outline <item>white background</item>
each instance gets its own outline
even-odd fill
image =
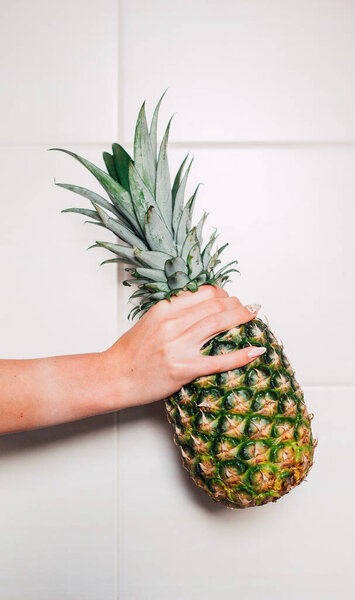
[[[70,157],[46,149],[55,146],[66,147],[102,165],[101,154],[115,141],[131,144],[135,117],[144,98],[150,112],[164,88],[170,86],[161,113],[161,126],[174,111],[170,153],[172,171],[187,151],[196,155],[190,185],[202,181],[197,209],[210,211],[209,227],[218,226],[221,240],[230,242],[225,258],[238,258],[241,273],[227,289],[246,302],[259,302],[273,329],[283,341],[315,417],[314,430],[319,439],[315,465],[306,482],[275,505],[234,512],[215,504],[196,489],[183,472],[161,404],[88,419],[78,423],[0,437],[0,600],[189,600],[239,597],[245,600],[311,597],[316,600],[353,597],[355,589],[352,563],[354,528],[354,336],[355,70],[355,3],[351,0],[169,0],[51,0],[1,0],[0,46],[1,92],[0,165],[1,357],[18,358],[103,350],[126,328],[126,301],[114,266],[97,267],[106,253],[84,252],[98,234],[75,215],[59,215],[61,209],[77,202],[73,195],[54,186],[53,179],[98,189],[94,179]]]

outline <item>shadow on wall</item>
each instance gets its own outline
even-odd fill
[[[168,422],[164,402],[156,402],[152,404],[126,409],[119,414],[119,425],[120,429],[132,427],[132,438],[134,434],[133,427],[142,420],[146,424],[147,428],[151,427],[164,441],[164,452],[168,454],[169,466],[170,472],[173,472],[176,482],[176,486],[183,486],[188,501],[196,503],[206,512],[214,515],[222,513],[225,517],[226,513],[233,516],[240,515],[246,511],[231,509],[220,503],[216,502],[211,498],[193,482],[190,476],[183,466],[179,449],[178,449],[173,440],[173,428]],[[259,511],[264,508],[259,506]]]
[[[38,429],[14,433],[6,434],[0,436],[0,452],[2,459],[13,454],[34,450],[45,449],[45,447],[83,436],[94,432],[112,428],[114,421],[114,416],[110,413],[60,425]]]

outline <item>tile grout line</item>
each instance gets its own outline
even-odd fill
[[[169,148],[183,148],[191,146],[202,149],[217,148],[215,149],[262,148],[268,149],[279,148],[283,149],[304,148],[351,148],[355,147],[355,140],[326,140],[322,141],[300,140],[298,141],[294,140],[280,141],[276,140],[262,141],[244,141],[200,140],[185,140],[175,141],[171,140],[169,143]],[[54,144],[57,146],[70,143],[73,146],[78,146],[99,147],[101,150],[103,146],[110,147],[114,140],[103,140],[94,142],[82,140],[65,141],[57,140]],[[0,148],[22,148],[26,147],[33,148],[51,147],[51,143],[43,141],[44,142],[20,143],[4,143],[0,142]],[[123,123],[122,116],[119,108],[116,117],[116,128],[118,131],[123,129]],[[124,146],[131,146],[133,142],[122,139],[119,142]],[[123,101],[122,94],[116,91],[119,106]],[[122,87],[122,78],[118,75],[119,82],[118,87]],[[119,139],[119,134],[116,138]]]
[[[115,500],[114,513],[114,535],[115,539],[114,562],[114,600],[119,600],[119,439],[120,419],[119,412],[116,410],[114,423],[115,431],[115,458],[114,462],[115,468],[115,491],[114,496]],[[122,129],[122,66],[123,62],[122,57],[122,29],[121,24],[122,4],[121,0],[118,0],[117,7],[117,44],[116,87],[115,110],[115,135],[117,140]],[[117,276],[116,283],[116,296],[117,304],[116,308],[117,326],[117,336],[121,335],[121,319],[120,300],[122,296],[120,282],[121,284],[121,273],[118,267],[116,271]]]

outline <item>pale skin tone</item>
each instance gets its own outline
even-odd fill
[[[257,313],[249,310],[235,297],[228,296],[227,292],[219,287],[206,285],[194,293],[185,292],[169,301],[162,300],[154,306],[126,333],[111,347],[104,352],[87,354],[22,360],[0,360],[0,434],[49,426],[80,419],[166,398],[197,377],[238,368],[252,361],[256,357],[250,356],[251,347],[220,356],[203,356],[200,351],[202,345],[216,334],[253,319]]]

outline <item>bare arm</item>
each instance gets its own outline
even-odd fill
[[[196,377],[239,367],[253,360],[252,347],[221,356],[204,356],[199,352],[203,343],[218,333],[250,320],[255,316],[257,310],[244,308],[237,298],[228,296],[224,290],[210,286],[204,286],[194,293],[187,292],[169,302],[161,301],[151,309],[106,352],[25,360],[0,360],[0,434],[22,430],[50,426],[165,398]]]

